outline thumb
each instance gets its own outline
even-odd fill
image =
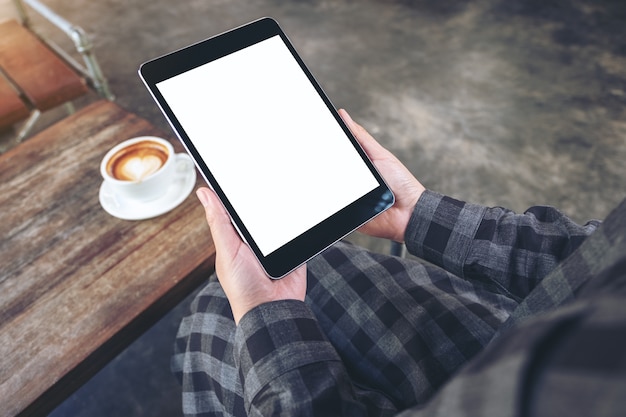
[[[233,232],[229,217],[218,198],[213,191],[205,187],[201,187],[196,192],[197,196],[204,208],[207,222],[211,230],[215,243],[227,236]]]
[[[201,187],[195,192],[198,198],[205,210],[207,221],[210,218],[214,218],[214,212],[216,208],[213,200],[214,196],[212,191],[205,187]]]

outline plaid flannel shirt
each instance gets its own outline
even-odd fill
[[[431,400],[402,414],[410,416],[618,415],[626,408],[626,308],[623,302],[626,265],[626,202],[622,204],[589,239],[584,239],[600,224],[594,221],[580,227],[553,208],[535,207],[521,216],[500,208],[491,209],[465,203],[427,191],[416,207],[406,233],[407,248],[413,253],[467,279],[484,282],[521,302],[496,338],[443,386]],[[367,402],[355,394],[359,389],[347,375],[344,363],[319,326],[318,320],[306,304],[295,301],[281,301],[258,306],[243,317],[235,333],[234,356],[242,386],[246,412],[250,415],[323,416],[370,416]]]

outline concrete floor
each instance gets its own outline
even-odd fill
[[[427,187],[462,199],[490,205],[501,205],[520,211],[533,204],[554,204],[576,219],[603,218],[626,194],[626,3],[622,0],[449,0],[445,1],[411,0],[308,1],[248,0],[134,0],[73,1],[49,0],[45,2],[93,35],[96,51],[119,104],[167,129],[165,122],[135,73],[141,62],[265,15],[277,18],[336,106],[345,108],[409,167]],[[187,305],[183,303],[52,415],[56,416],[111,415],[140,416],[179,415],[179,389],[168,374],[167,362],[177,321]],[[355,237],[356,241],[383,251],[383,243]]]

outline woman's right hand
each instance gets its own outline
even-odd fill
[[[413,210],[425,188],[396,157],[383,147],[361,126],[352,120],[346,110],[340,109],[339,113],[342,118],[383,177],[395,196],[395,202],[392,207],[361,227],[360,231],[371,236],[389,239],[399,242],[404,242],[404,234]]]

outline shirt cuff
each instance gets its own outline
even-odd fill
[[[448,271],[463,278],[463,267],[475,235],[487,208],[479,205],[471,204],[448,197],[427,189],[421,196],[414,209],[405,233],[405,241],[408,251],[412,254],[442,267]]]
[[[248,407],[262,388],[274,379],[289,371],[314,363],[326,361],[340,361],[339,356],[325,336],[312,312],[304,302],[293,300],[284,300],[263,304],[253,309],[242,317],[237,328],[235,338],[235,362],[240,370],[245,402]]]

